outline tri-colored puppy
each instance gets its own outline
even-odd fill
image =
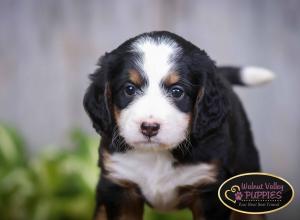
[[[133,220],[142,219],[144,202],[155,209],[164,211],[185,208],[191,209],[194,219],[228,219],[231,211],[220,203],[217,194],[217,189],[224,180],[234,175],[251,171],[259,171],[260,167],[258,154],[254,144],[249,123],[240,101],[232,89],[230,84],[254,85],[270,81],[273,77],[272,73],[264,69],[251,67],[243,68],[217,67],[206,53],[191,43],[174,34],[162,31],[143,34],[128,40],[110,53],[106,53],[99,61],[99,67],[90,77],[92,81],[84,98],[84,107],[91,119],[94,127],[102,138],[99,152],[100,158],[101,175],[97,189],[97,199],[95,219],[124,220]]]

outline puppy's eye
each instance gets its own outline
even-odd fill
[[[184,94],[184,92],[183,88],[182,88],[178,86],[175,86],[170,89],[170,94],[173,98],[178,99],[182,98]]]
[[[124,91],[127,96],[132,96],[136,94],[136,90],[137,90],[135,86],[131,84],[129,84],[125,86]]]

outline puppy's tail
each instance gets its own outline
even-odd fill
[[[251,86],[261,85],[267,83],[271,81],[275,78],[275,76],[273,72],[267,69],[259,67],[250,66],[242,67],[222,66],[217,68],[217,71],[227,79],[232,85]]]

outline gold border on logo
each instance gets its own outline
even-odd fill
[[[245,173],[234,176],[228,179],[222,183],[218,190],[218,197],[221,202],[227,207],[232,210],[242,213],[249,214],[266,214],[275,212],[280,210],[286,207],[291,203],[294,198],[295,194],[294,188],[292,186],[287,180],[283,178],[269,173],[259,172],[251,172],[249,173]],[[247,176],[249,175],[256,175],[269,176],[274,177],[283,181],[290,187],[292,191],[292,195],[290,199],[284,206],[277,208],[273,210],[258,212],[251,212],[239,210],[228,205],[224,202],[220,195],[221,188],[222,188],[224,184],[235,178],[243,176]]]

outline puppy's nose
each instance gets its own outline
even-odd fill
[[[142,134],[150,138],[151,137],[157,135],[160,128],[160,124],[152,122],[142,122],[141,126],[141,130]]]

